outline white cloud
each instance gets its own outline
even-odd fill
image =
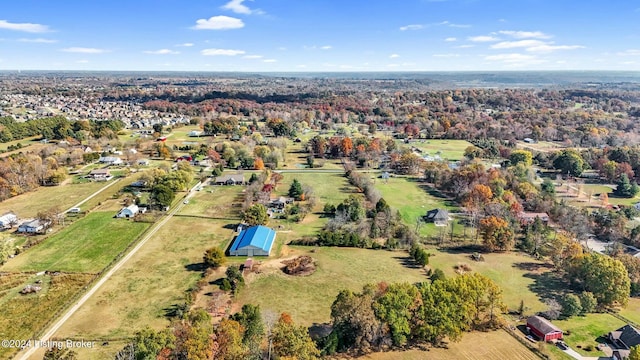
[[[401,31],[414,30],[419,30],[424,28],[424,25],[416,24],[413,24],[409,25],[403,26],[399,28]]]
[[[260,59],[264,57],[261,55],[246,55],[244,56],[243,57],[243,58],[248,59]]]
[[[308,65],[301,64],[296,66],[298,68],[306,68],[307,66]]]
[[[640,56],[640,49],[627,49],[629,50],[624,50],[626,51],[616,53],[616,55],[621,56]]]
[[[535,56],[516,53],[511,53],[509,54],[503,54],[486,56],[484,60],[493,61],[499,61],[509,63],[520,62],[534,60]]]
[[[56,43],[59,41],[54,39],[36,38],[32,39],[28,38],[22,38],[17,40],[20,42],[33,43]]]
[[[401,56],[397,54],[392,54],[388,57],[391,58],[398,58]]]
[[[434,57],[445,58],[459,57],[460,56],[459,54],[451,53],[447,53],[445,54],[435,54],[431,55]]]
[[[550,52],[558,50],[572,50],[584,48],[584,46],[578,45],[561,45],[543,44],[543,45],[528,47],[526,50],[530,52]]]
[[[332,49],[332,46],[328,45],[326,45],[319,48],[323,50],[328,50]]]
[[[446,42],[453,42],[457,41],[457,38],[453,37],[449,37],[444,40]]]
[[[67,52],[74,53],[95,54],[99,54],[109,52],[108,50],[96,48],[76,47],[72,47],[68,48],[62,49],[62,51]]]
[[[192,43],[181,43],[183,44],[179,44],[175,46],[184,47],[191,47],[195,45]]]
[[[449,27],[458,28],[468,28],[472,26],[468,24],[456,24],[445,20],[435,25],[445,25]]]
[[[31,33],[42,33],[51,31],[48,26],[40,24],[28,23],[12,23],[5,20],[0,20],[0,29],[28,32]]]
[[[463,45],[455,46],[455,48],[471,48],[475,47],[475,45],[469,44],[465,44]]]
[[[145,51],[144,52],[144,53],[148,54],[161,55],[178,54],[181,52],[171,50],[169,49],[159,49],[161,50]]]
[[[249,15],[250,14],[263,14],[265,13],[261,10],[257,9],[251,9],[247,6],[242,3],[246,0],[231,0],[226,4],[221,7],[222,9],[229,10],[236,13]]]
[[[503,31],[498,31],[499,34],[506,35],[510,36],[517,39],[535,38],[538,39],[548,39],[552,37],[552,36],[539,31],[521,31],[505,30],[501,30]]]
[[[275,59],[266,59],[264,60],[263,61],[263,62],[268,63],[274,63],[278,61]]]
[[[474,42],[490,42],[499,41],[500,39],[496,37],[492,36],[472,36],[474,37],[469,37],[468,40]]]
[[[490,48],[495,49],[504,49],[524,47],[526,48],[546,45],[548,43],[538,40],[520,40],[516,41],[507,41],[496,43],[491,45]]]
[[[217,16],[213,16],[208,19],[198,19],[195,26],[191,29],[202,30],[217,30],[236,29],[244,27],[244,22],[240,19],[222,15]]]
[[[84,59],[76,61],[76,63],[83,64],[89,63],[89,60]]]
[[[203,49],[201,52],[202,55],[209,56],[232,56],[241,55],[245,54],[245,51],[241,50],[225,49],[221,49],[214,48],[210,49]]]

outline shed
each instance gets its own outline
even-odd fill
[[[432,222],[437,226],[446,226],[448,223],[449,219],[449,215],[447,210],[441,209],[434,209],[429,211],[428,211],[424,217],[423,217],[426,222]]]
[[[242,230],[234,241],[230,249],[230,255],[235,256],[269,256],[276,236],[275,230],[264,226],[259,225],[257,226],[253,226]]]
[[[530,333],[534,335],[543,341],[558,340],[563,338],[563,334],[561,330],[550,322],[550,321],[542,317],[538,316],[532,316],[527,319],[527,328]]]
[[[13,213],[12,212],[8,212],[0,216],[0,229],[9,228],[11,228],[18,220],[17,216]]]
[[[132,218],[137,214],[145,211],[141,211],[141,208],[134,204],[132,204],[120,210],[120,211],[116,216],[119,218]]]

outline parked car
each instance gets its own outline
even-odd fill
[[[536,341],[532,335],[528,335],[526,336],[527,340],[528,340],[535,343]]]
[[[555,344],[562,350],[567,350],[569,348],[566,343],[562,342],[563,341],[559,341]]]

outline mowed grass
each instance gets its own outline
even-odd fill
[[[283,180],[276,190],[274,196],[287,196],[289,188],[295,178],[304,186],[306,185],[312,188],[314,194],[318,200],[316,209],[321,210],[324,205],[328,203],[337,205],[350,195],[357,192],[356,188],[349,184],[348,180],[343,173],[328,173],[313,172],[309,173],[283,173]]]
[[[558,196],[566,198],[567,202],[573,206],[584,207],[599,207],[603,205],[600,194],[607,193],[608,197],[608,204],[613,205],[618,205],[631,206],[639,201],[640,201],[640,195],[630,198],[617,197],[613,193],[615,185],[611,186],[602,184],[586,184],[564,183],[562,187],[557,185]],[[582,192],[578,197],[578,191]],[[589,196],[591,196],[590,202],[589,200]]]
[[[573,349],[586,356],[601,356],[605,355],[595,347],[600,343],[596,340],[600,337],[606,337],[609,332],[617,329],[627,324],[609,314],[604,313],[602,314],[589,314],[585,316],[579,316],[564,320],[554,321],[554,324],[564,331],[571,334],[564,337],[565,342]],[[587,351],[583,349],[589,345],[593,346],[593,351]],[[606,340],[600,339],[602,343]]]
[[[447,348],[431,348],[425,351],[415,350],[374,353],[356,359],[381,360],[395,360],[399,359],[408,360],[436,359],[441,360],[495,360],[499,359],[518,360],[539,360],[539,357],[503,330],[488,332],[480,332],[464,333],[460,342],[451,342],[447,344]]]
[[[135,332],[147,326],[160,330],[170,324],[167,315],[174,305],[184,302],[187,292],[201,277],[202,257],[206,249],[215,246],[223,247],[233,238],[234,230],[228,224],[237,224],[237,220],[225,220],[236,215],[233,200],[241,191],[243,187],[214,187],[213,191],[208,187],[197,193],[181,211],[171,219],[151,238],[141,248],[102,288],[72,317],[56,335],[60,337],[116,338],[132,336]]]
[[[463,159],[465,149],[470,146],[472,146],[472,144],[465,140],[437,140],[432,139],[428,140],[419,140],[413,141],[406,145],[402,140],[397,140],[398,146],[411,146],[422,150],[422,155],[439,155],[443,159],[454,161]]]
[[[52,187],[40,187],[36,190],[19,195],[3,201],[0,204],[0,214],[9,211],[13,211],[19,218],[32,218],[36,216],[38,212],[48,210],[55,206],[59,206],[61,209],[65,210],[80,202],[90,195],[107,185],[107,183],[101,182],[88,182],[80,184],[68,184]]]
[[[368,250],[364,249],[321,247],[312,253],[312,248],[304,247],[292,247],[288,253],[304,254],[313,257],[317,264],[317,270],[311,275],[303,277],[289,276],[279,270],[279,260],[274,260],[262,274],[257,274],[241,292],[237,300],[239,304],[257,304],[264,310],[290,313],[295,321],[306,326],[330,321],[330,307],[340,290],[347,289],[360,292],[365,284],[381,282],[404,282],[415,283],[429,280],[422,269],[404,267],[402,261],[407,258],[407,252],[393,252],[382,250]],[[255,259],[263,261],[268,259]]]
[[[636,323],[636,324],[640,324],[640,298],[634,297],[630,298],[627,306],[619,311],[619,315],[620,315],[629,320]]]
[[[114,212],[94,212],[72,224],[58,233],[50,237],[40,244],[26,251],[8,262],[2,267],[2,271],[52,271],[96,273],[105,268],[110,262],[145,230],[149,227],[149,223],[142,223],[113,218]]]
[[[44,276],[43,283],[49,284],[46,288],[43,284],[43,290],[37,294],[23,295],[17,293],[22,289],[22,285],[15,287],[13,291],[0,296],[2,307],[2,316],[0,316],[0,339],[33,339],[36,332],[42,329],[54,315],[58,311],[62,309],[72,297],[76,295],[94,276],[90,274],[61,274],[56,276]],[[6,347],[0,347],[0,359],[9,358],[18,350]]]
[[[447,276],[456,276],[454,266],[458,264],[468,264],[472,270],[491,278],[503,291],[503,299],[508,308],[514,310],[518,308],[522,300],[528,309],[530,313],[546,310],[546,305],[540,301],[539,295],[532,291],[536,281],[535,279],[539,274],[548,270],[542,263],[529,257],[515,253],[493,253],[483,254],[484,260],[479,262],[471,260],[470,253],[450,253],[432,249],[427,250],[434,255],[429,260],[429,265],[433,268],[441,268]]]

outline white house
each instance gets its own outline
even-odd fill
[[[18,219],[16,215],[12,212],[8,212],[1,216],[0,217],[0,229],[10,228],[16,223]]]
[[[123,163],[122,159],[118,157],[107,156],[103,157],[100,157],[98,162],[110,165],[119,165]]]
[[[49,225],[51,223],[49,222],[47,223],[36,219],[23,223],[19,226],[17,231],[21,233],[38,233],[43,231],[45,227]]]
[[[146,212],[146,208],[143,207],[141,208],[134,204],[132,204],[120,210],[120,211],[116,216],[116,217],[121,218],[132,218],[137,214]]]
[[[202,135],[202,131],[198,131],[194,130],[192,131],[187,135],[190,137],[198,137]]]

